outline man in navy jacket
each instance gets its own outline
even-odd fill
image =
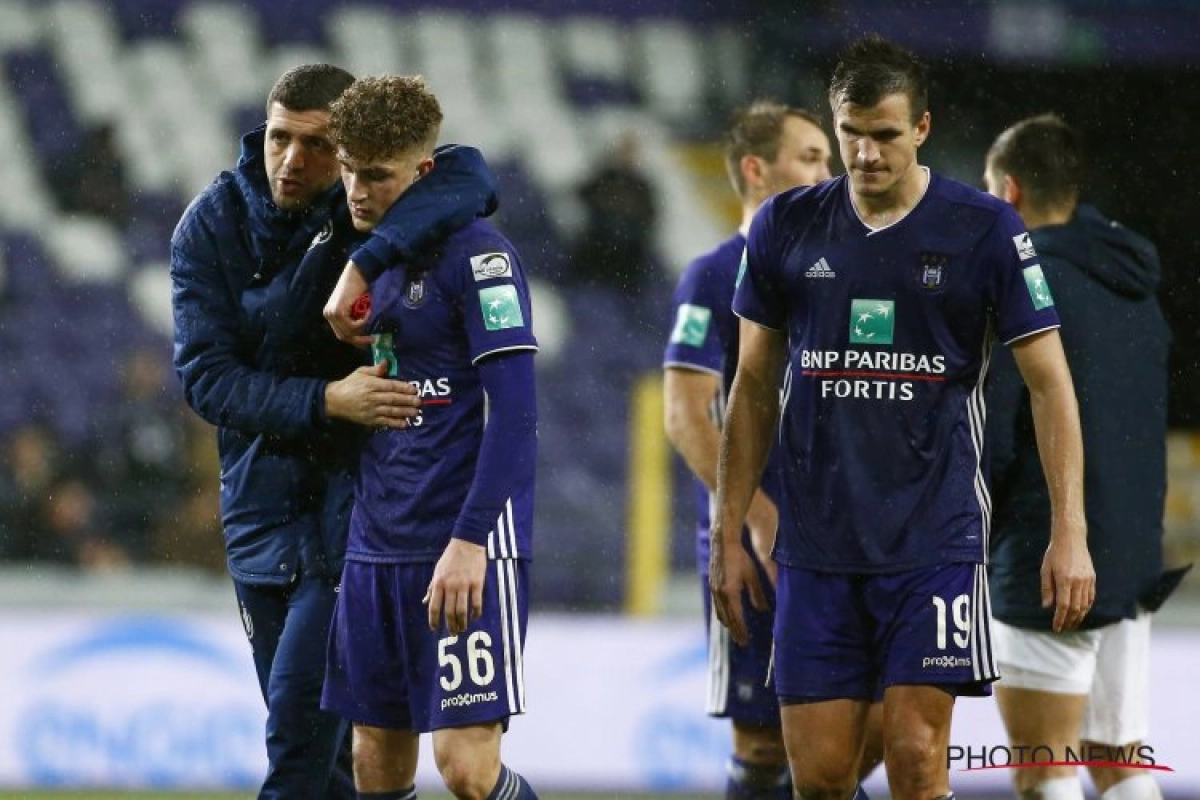
[[[1010,356],[998,347],[987,402],[994,509],[990,568],[995,648],[1001,676],[996,695],[1012,745],[1033,747],[1034,761],[1136,761],[1147,733],[1149,617],[1181,575],[1163,572],[1162,553],[1169,332],[1155,295],[1162,271],[1154,244],[1078,201],[1082,165],[1076,134],[1054,115],[1042,115],[1018,122],[999,136],[988,153],[985,177],[990,192],[1014,205],[1028,226],[1030,241],[1014,242],[1030,265],[1039,265],[1062,321],[1061,336],[1078,397],[1085,454],[1085,501],[1089,546],[1097,575],[1095,604],[1077,632],[1053,634],[1045,578],[1039,571],[1050,528],[1050,508],[1029,411],[1038,399],[1024,389]],[[1018,794],[1050,800],[1083,799],[1075,766],[1047,765],[1013,770]],[[1092,777],[1105,800],[1161,798],[1150,771],[1092,767]]]
[[[408,383],[386,379],[386,364],[371,368],[363,352],[336,340],[322,316],[322,308],[336,282],[342,266],[304,257],[314,242],[354,235],[327,126],[330,105],[354,79],[344,69],[322,64],[296,67],[279,78],[267,99],[267,124],[245,135],[237,168],[224,172],[191,203],[173,235],[171,263],[175,333],[174,362],[190,407],[217,428],[221,465],[221,511],[229,567],[268,712],[266,739],[269,768],[259,798],[354,798],[345,722],[319,709],[331,615],[340,580],[360,444],[371,427],[404,428],[419,409],[419,397]],[[380,228],[353,254],[365,262],[397,262],[423,244],[495,210],[494,180],[477,151],[461,146],[440,149],[431,174],[391,209]]]

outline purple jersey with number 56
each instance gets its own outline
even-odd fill
[[[376,358],[385,356],[394,363],[395,377],[415,384],[422,398],[421,414],[408,429],[378,431],[370,437],[363,451],[346,556],[347,560],[380,563],[435,562],[444,551],[474,479],[487,412],[486,398],[477,366],[481,359],[508,351],[537,350],[532,328],[529,288],[519,259],[511,244],[486,220],[477,220],[448,237],[437,250],[418,257],[408,266],[387,271],[372,286],[371,332],[376,335]],[[489,477],[510,487],[509,498],[488,537],[489,558],[530,558],[534,491],[533,461],[526,458],[504,475]]]

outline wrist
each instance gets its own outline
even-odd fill
[[[324,384],[323,391],[318,393],[318,398],[319,411],[321,418],[325,421],[330,421],[341,417],[339,401],[340,396],[338,391],[340,381],[330,381]]]

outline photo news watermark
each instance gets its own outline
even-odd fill
[[[964,746],[950,745],[947,749],[947,766],[949,770],[964,772],[985,770],[1072,766],[1138,769],[1173,772],[1172,768],[1157,761],[1153,746],[1146,744],[1122,746],[1124,747],[1091,744],[1075,747],[1056,748],[1048,745],[972,745]]]

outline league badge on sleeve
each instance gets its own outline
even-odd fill
[[[1014,245],[1019,256],[1022,261],[1031,259],[1036,257],[1036,252],[1029,233],[1027,232],[1013,236]]]
[[[684,303],[678,307],[676,322],[670,338],[670,343],[680,343],[695,347],[702,346],[707,335],[712,315],[711,308]]]
[[[1040,310],[1054,305],[1054,301],[1040,265],[1036,264],[1022,270],[1024,279],[1035,310]]]
[[[508,254],[501,252],[493,252],[470,257],[470,262],[475,282],[490,280],[497,278],[512,277],[512,269]]]
[[[494,331],[523,326],[524,320],[515,285],[508,284],[481,289],[479,296],[482,314],[486,331]]]

